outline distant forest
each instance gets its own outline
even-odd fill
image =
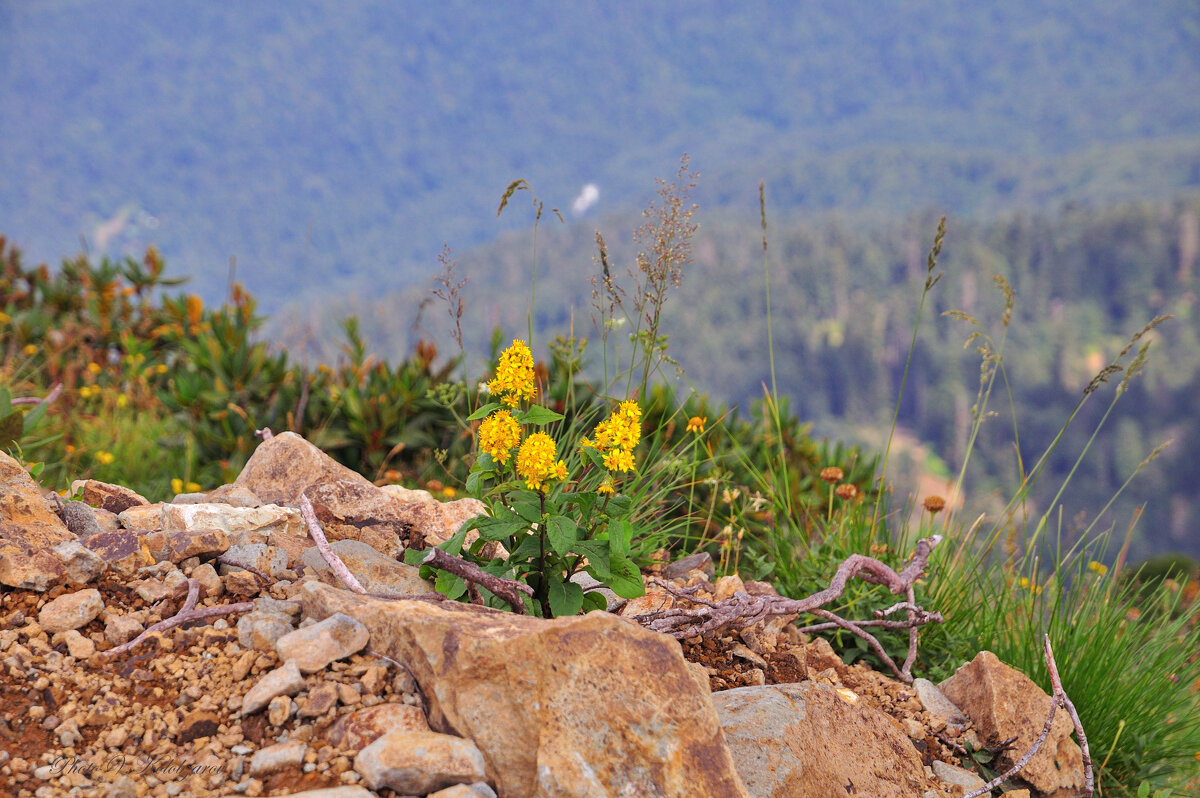
[[[1122,397],[1064,495],[1062,529],[1067,536],[1084,529],[1156,444],[1174,442],[1140,473],[1102,523],[1124,531],[1136,506],[1144,505],[1136,551],[1184,550],[1199,556],[1200,451],[1200,314],[1196,309],[1200,246],[1200,197],[1172,202],[1069,207],[1054,215],[1010,214],[988,222],[951,218],[939,267],[945,275],[930,294],[900,415],[901,428],[929,453],[905,467],[943,475],[958,474],[979,378],[980,356],[963,342],[977,328],[1000,340],[1004,297],[992,282],[998,274],[1010,283],[1016,298],[1004,357],[1026,470],[1032,466],[1092,379],[1149,320],[1162,314],[1175,316],[1151,333],[1150,362]],[[819,434],[862,440],[881,450],[897,395],[937,219],[925,214],[885,224],[834,215],[818,220],[790,214],[768,217],[771,300],[778,386],[793,411]],[[701,213],[694,262],[666,313],[671,352],[685,372],[679,385],[746,408],[769,382],[760,220]],[[338,317],[357,313],[375,351],[395,356],[421,337],[436,339],[444,355],[455,355],[445,307],[415,288],[398,294],[293,307],[271,324],[272,334],[300,355],[336,358]],[[524,334],[530,292],[532,229],[463,256],[456,273],[468,278],[465,326],[472,371],[481,369],[492,329],[499,325],[507,336]],[[589,276],[596,272],[592,237],[543,219],[539,234],[536,336],[542,358],[553,335],[569,332],[599,341],[591,322]],[[998,383],[989,408],[999,415],[986,421],[968,472],[968,500],[982,510],[994,508],[994,495],[1010,496],[1018,474],[1012,415],[1004,383]],[[1030,510],[1046,507],[1112,398],[1120,373],[1089,398],[1032,496]],[[634,256],[625,227],[603,231],[618,276]],[[979,320],[979,328],[941,314],[959,309]]]

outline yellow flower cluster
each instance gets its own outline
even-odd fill
[[[520,441],[521,430],[518,423],[510,411],[502,410],[488,416],[480,426],[479,435],[480,448],[492,456],[496,462],[503,465],[510,459],[512,449],[516,448]]]
[[[107,451],[101,450],[96,453],[95,457],[96,461],[102,465],[111,465],[115,460],[115,456]]]
[[[536,432],[528,436],[518,451],[516,467],[519,475],[525,479],[527,487],[533,490],[541,490],[547,480],[554,479],[561,480],[567,478],[567,469],[564,460],[557,460],[556,443],[547,433]]]
[[[686,427],[686,432],[700,434],[704,432],[706,423],[706,417],[694,416],[688,420]]]
[[[511,407],[517,407],[522,399],[532,399],[536,392],[534,373],[534,363],[530,349],[524,341],[514,339],[512,345],[501,354],[495,378],[487,383],[488,388],[491,392],[499,395],[501,402]]]
[[[180,494],[185,492],[192,493],[196,493],[201,491],[201,485],[195,482],[190,481],[186,482],[179,478],[171,478],[171,485],[172,491],[176,494]]]
[[[635,400],[622,401],[617,411],[597,426],[593,433],[594,439],[583,438],[581,445],[594,447],[603,454],[604,465],[611,471],[628,471],[634,468],[633,450],[641,439],[641,410]]]

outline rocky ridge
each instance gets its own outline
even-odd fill
[[[606,611],[548,621],[439,599],[416,569],[396,560],[404,549],[442,542],[484,507],[472,499],[441,503],[422,491],[377,487],[290,432],[263,442],[233,485],[155,505],[122,486],[77,482],[75,502],[41,491],[19,464],[0,453],[0,778],[0,792],[22,798],[303,795],[312,798],[526,796],[959,796],[983,781],[962,767],[965,748],[1015,737],[1018,756],[1041,725],[1050,699],[1025,677],[984,652],[940,688],[920,679],[908,686],[862,666],[846,667],[823,639],[805,640],[779,620],[726,636],[682,641],[649,631],[630,619],[670,599],[657,591]],[[1082,794],[1082,766],[1068,727],[1059,727],[1024,774],[1034,794],[1064,798]],[[658,575],[713,598],[772,588],[731,576],[715,580],[711,560],[701,555],[661,567]],[[339,557],[373,596],[346,591],[310,540],[296,505],[307,497]],[[138,637],[186,606],[210,615],[203,618]]]

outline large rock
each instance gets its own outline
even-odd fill
[[[73,481],[71,488],[73,494],[79,494],[82,501],[89,506],[118,514],[131,507],[150,505],[147,499],[131,489],[121,486],[90,479]]]
[[[176,564],[193,557],[208,559],[224,554],[232,545],[229,534],[223,529],[216,528],[208,529],[199,528],[195,529],[176,529],[151,531],[142,536],[144,542],[155,561],[168,561]]]
[[[307,534],[300,513],[294,508],[271,505],[249,508],[217,503],[201,503],[197,504],[165,504],[162,509],[163,528],[167,530],[189,530],[193,531],[215,529],[224,531],[233,545],[266,543],[271,532],[278,531],[303,539]]]
[[[701,795],[718,798],[746,795],[722,736],[705,679],[691,671],[676,641],[598,611],[581,617],[546,620],[457,603],[391,602],[362,597],[318,582],[308,582],[298,593],[308,615],[321,619],[339,611],[353,617],[369,628],[372,650],[407,664],[428,703],[431,729],[472,739],[483,754],[489,779],[502,798],[548,798],[552,796],[653,795],[668,798]]]
[[[244,486],[265,502],[297,506],[302,495],[310,500],[329,540],[348,539],[361,540],[388,556],[397,557],[409,541],[412,525],[397,511],[398,503],[364,477],[347,468],[295,433],[283,432],[261,443],[241,471],[234,484]]]
[[[37,485],[21,464],[7,454],[0,452],[0,584],[18,588],[44,591],[65,579],[66,567],[53,550],[59,544],[75,539],[61,519],[43,497]]]
[[[443,503],[434,499],[428,491],[408,489],[397,485],[383,486],[380,490],[395,500],[400,516],[412,526],[415,533],[419,533],[422,547],[435,546],[451,538],[464,523],[486,512],[486,505],[477,499],[469,498]],[[467,546],[478,538],[478,532],[473,530],[467,534]]]
[[[935,786],[926,776],[920,757],[897,721],[860,701],[846,700],[827,685],[811,682],[737,688],[712,694],[727,743],[748,793],[756,798],[825,798],[837,795],[862,795],[877,798],[912,798]]]
[[[1040,733],[1050,710],[1051,700],[1028,676],[1002,662],[991,652],[983,651],[939,686],[942,692],[970,718],[976,732],[985,744],[992,745],[1015,736],[1016,742],[997,758],[997,769],[1008,769],[1029,749]],[[1056,713],[1047,741],[1016,778],[1046,798],[1072,798],[1083,794],[1084,774],[1081,749],[1071,738],[1073,724],[1067,713],[1059,709]]]
[[[403,563],[383,555],[365,543],[353,540],[342,540],[331,543],[331,547],[368,593],[403,595],[420,595],[434,592],[433,582],[420,578],[420,568]],[[300,559],[302,563],[317,572],[323,580],[340,587],[340,582],[316,547],[312,546],[304,552]]]

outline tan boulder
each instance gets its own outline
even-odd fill
[[[1001,662],[992,652],[982,651],[970,662],[959,668],[954,675],[939,685],[941,692],[970,718],[976,733],[989,746],[1014,737],[1017,741],[997,758],[996,769],[1007,769],[1029,749],[1043,728],[1051,706],[1051,698],[1023,673]],[[1056,713],[1047,741],[1016,778],[1046,798],[1071,798],[1082,795],[1085,783],[1081,749],[1071,738],[1073,724],[1067,713],[1059,709]]]
[[[331,482],[344,481],[375,487],[369,480],[339,463],[296,433],[288,431],[277,434],[261,443],[247,462],[233,484],[247,488],[264,503],[285,504],[295,506],[306,489],[312,486]]]
[[[86,547],[97,554],[107,563],[109,568],[119,576],[128,577],[135,575],[140,568],[153,565],[155,561],[145,538],[136,531],[128,529],[122,529],[114,532],[103,532],[86,538],[82,542]]]
[[[42,592],[65,579],[66,570],[62,561],[53,551],[55,546],[75,538],[44,498],[38,486],[22,465],[5,453],[0,452],[0,584]]]
[[[231,547],[230,535],[224,530],[217,528],[205,529],[180,529],[160,530],[149,532],[142,537],[155,562],[168,561],[176,564],[193,557],[208,559],[222,555]]]
[[[111,484],[91,479],[74,481],[71,486],[72,495],[81,494],[80,499],[86,504],[94,508],[98,508],[118,514],[131,507],[150,505],[147,499],[131,489],[118,485]]]
[[[270,505],[249,508],[217,503],[201,503],[197,504],[169,504],[162,506],[162,529],[195,531],[211,529],[219,529],[227,534],[232,544],[241,545],[267,542],[271,532],[278,532],[300,538],[308,535],[300,514],[295,508]]]
[[[339,540],[330,546],[368,593],[403,595],[421,595],[435,592],[433,583],[420,577],[420,568],[403,563],[382,554],[363,542],[352,540]],[[340,581],[327,564],[317,547],[312,546],[303,553],[299,561],[315,571],[322,580],[332,585],[341,587]]]
[[[39,612],[38,622],[42,629],[49,634],[76,629],[87,625],[104,610],[104,603],[98,589],[84,589],[71,593],[66,593],[45,604]]]
[[[746,795],[721,732],[706,681],[689,668],[676,641],[604,613],[548,620],[451,602],[389,602],[360,596],[316,582],[307,582],[298,593],[307,615],[321,619],[339,611],[355,618],[370,630],[372,650],[407,664],[428,702],[430,728],[471,738],[483,754],[489,779],[502,798],[634,794],[669,798],[700,795],[718,798]]]
[[[851,702],[840,696],[831,687],[813,682],[737,688],[712,694],[728,746],[749,794],[757,798],[823,798],[836,795],[868,795],[874,798],[911,798],[934,786],[925,773],[921,758],[896,720],[861,701]]]
[[[153,504],[132,506],[117,514],[118,520],[123,528],[140,532],[156,531],[164,529],[163,522],[162,502]]]

